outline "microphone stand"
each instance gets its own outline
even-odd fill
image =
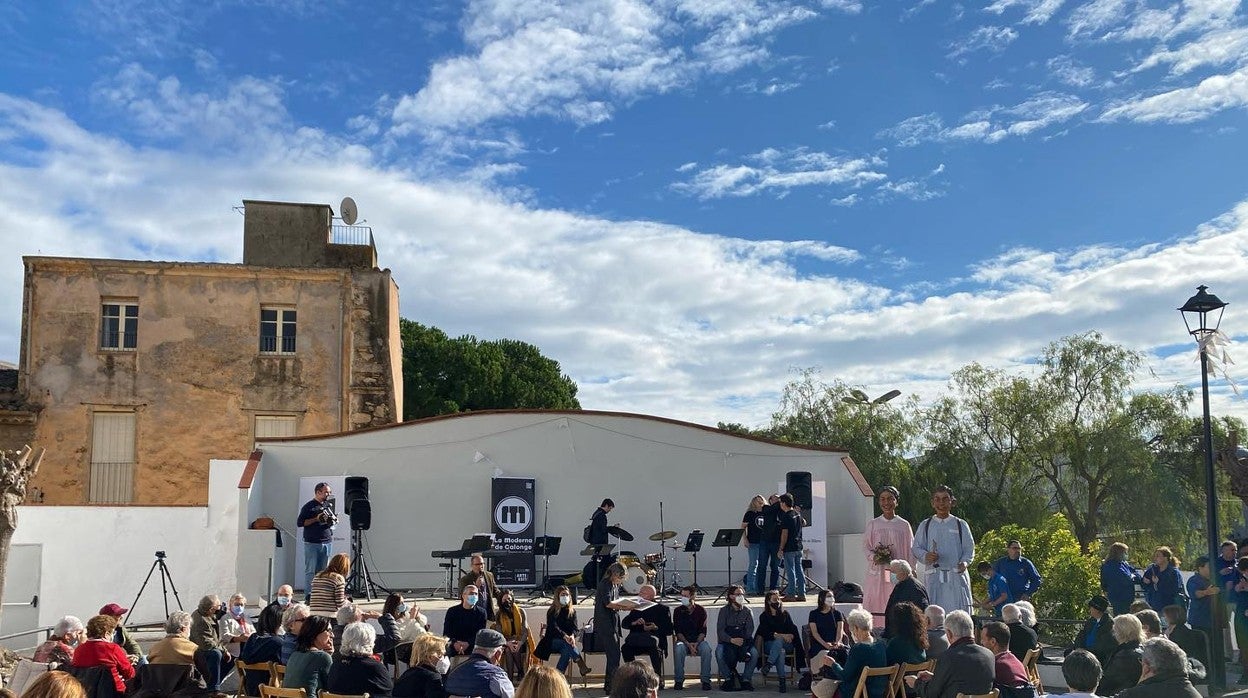
[[[543,533],[542,537],[543,543],[543,576],[539,585],[534,589],[534,593],[530,596],[530,600],[536,598],[547,598],[547,591],[551,591],[550,586],[549,566],[550,554],[549,540],[547,536],[548,532],[549,499],[546,499],[544,504]]]
[[[659,563],[661,567],[660,598],[665,599],[671,599],[670,592],[667,583],[667,569],[664,546],[666,542],[665,540],[660,540],[660,558]],[[664,516],[663,502],[661,499],[659,503],[660,513],[660,531],[666,531]]]

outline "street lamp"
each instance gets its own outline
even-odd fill
[[[1207,286],[1201,285],[1196,293],[1179,309],[1189,332],[1197,340],[1201,364],[1203,412],[1203,426],[1206,486],[1206,523],[1211,575],[1220,563],[1220,540],[1218,524],[1211,422],[1209,400],[1209,349],[1214,346],[1214,337],[1217,333],[1226,303],[1222,301],[1215,295],[1207,293]],[[1226,688],[1226,675],[1221,631],[1210,632],[1210,670],[1208,680],[1211,693]],[[1225,606],[1221,600],[1212,600],[1210,605],[1215,608]]]
[[[842,401],[849,404],[872,404],[876,405],[885,403],[901,395],[901,390],[893,389],[871,401],[866,393],[858,389],[851,389],[849,396],[842,396]]]

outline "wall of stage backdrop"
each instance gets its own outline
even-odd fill
[[[608,520],[634,536],[632,543],[613,538],[618,553],[664,557],[668,583],[691,583],[694,557],[670,544],[684,544],[695,528],[705,534],[704,546],[696,558],[699,585],[719,586],[729,581],[727,550],[710,546],[718,530],[739,528],[751,496],[782,490],[786,472],[808,471],[822,498],[803,537],[814,565],[810,576],[821,584],[844,579],[861,583],[866,568],[860,538],[873,513],[873,491],[845,451],[766,441],[660,417],[612,412],[519,410],[463,413],[340,434],[261,440],[259,466],[246,472],[239,485],[249,521],[263,514],[275,517],[288,544],[257,559],[273,559],[275,579],[300,585],[295,521],[304,483],[340,476],[369,477],[372,521],[363,546],[375,580],[393,589],[433,589],[444,584],[444,573],[432,551],[457,549],[476,533],[500,534],[508,557],[491,561],[502,582],[528,587],[540,579],[545,560],[539,556],[529,562],[532,537],[561,536],[560,551],[548,560],[551,574],[584,572],[582,531],[604,497],[617,503]],[[746,550],[733,550],[732,578],[739,581],[747,562]],[[664,530],[676,532],[665,546],[648,538]],[[239,575],[264,578],[260,571],[247,571],[241,558]],[[497,488],[519,484],[519,495]]]

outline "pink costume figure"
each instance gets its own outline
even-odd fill
[[[880,543],[892,547],[891,559],[902,559],[914,565],[916,561],[912,554],[913,532],[909,522],[895,514],[900,495],[896,488],[888,486],[881,490],[878,500],[882,515],[869,521],[863,536],[863,548],[867,563],[867,571],[863,586],[864,595],[863,602],[865,609],[872,613],[875,627],[883,627],[885,608],[894,586],[887,563],[876,563],[876,548]]]

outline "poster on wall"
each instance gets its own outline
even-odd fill
[[[534,585],[536,576],[534,551],[535,539],[535,479],[529,478],[496,477],[492,479],[492,531],[495,537],[494,549],[497,553],[492,562],[492,569],[499,587],[524,587]]]

